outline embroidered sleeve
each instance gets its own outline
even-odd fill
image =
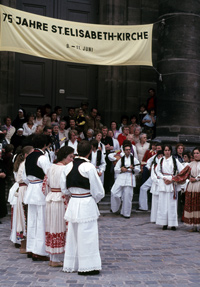
[[[191,168],[188,166],[187,166],[177,175],[172,177],[172,180],[180,184],[185,182],[185,180],[189,178],[191,172]]]

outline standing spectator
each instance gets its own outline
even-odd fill
[[[8,198],[8,194],[11,187],[14,183],[13,168],[13,163],[12,158],[13,160],[13,154],[14,146],[11,144],[9,144],[5,146],[5,152],[2,157],[5,170],[6,174],[6,179],[5,184],[6,184],[5,188],[6,198]]]
[[[156,113],[156,103],[157,105],[156,100],[155,89],[151,88],[148,90],[149,96],[147,100],[147,110],[149,113],[151,109],[154,109]]]
[[[14,129],[18,130],[18,128],[22,128],[23,125],[26,121],[26,113],[24,109],[22,108],[21,107],[18,111],[18,114],[14,121],[13,120],[12,125],[16,128]]]
[[[34,123],[34,116],[31,112],[31,114],[29,114],[27,118],[27,122],[23,124],[23,134],[24,136],[28,136],[34,133],[35,133],[37,125],[38,124]]]
[[[0,224],[2,223],[1,220],[1,219],[7,215],[7,206],[6,201],[5,188],[5,184],[6,172],[4,167],[4,163],[2,157],[2,151],[0,148]]]
[[[108,136],[112,138],[113,142],[113,148],[112,152],[115,151],[119,151],[120,149],[119,143],[117,139],[114,138],[114,135],[112,130],[108,130]]]
[[[12,122],[10,117],[8,115],[4,120],[5,125],[3,126],[7,128],[7,133],[5,137],[8,141],[10,143],[11,138],[15,132],[16,131],[15,127],[11,125],[11,121]]]
[[[98,112],[96,108],[92,108],[90,114],[90,115],[85,117],[86,119],[86,123],[84,129],[84,130],[86,133],[88,129],[91,129],[95,131],[96,129],[96,117]]]

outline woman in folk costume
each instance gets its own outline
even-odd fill
[[[169,225],[174,232],[178,226],[177,209],[177,194],[178,188],[172,183],[167,185],[165,181],[167,180],[171,180],[173,176],[180,172],[183,168],[183,165],[176,159],[172,155],[172,147],[169,145],[164,145],[164,157],[159,160],[157,168],[157,175],[159,179],[159,193],[158,210],[157,215],[156,224],[163,225],[163,230],[166,230]]]
[[[193,228],[189,231],[193,232],[198,231],[198,230],[200,226],[200,147],[195,147],[193,151],[193,153],[194,161],[190,162],[182,171],[179,175],[175,176],[173,176],[171,181],[166,181],[167,184],[172,184],[173,182],[178,183],[182,183],[187,179],[189,179],[189,182],[186,188],[185,197],[184,217],[183,220],[185,224],[190,226]]]
[[[20,253],[26,253],[26,240],[27,224],[26,226],[27,220],[27,207],[28,206],[23,203],[24,196],[27,189],[27,184],[23,182],[22,176],[24,171],[25,165],[25,160],[28,155],[34,150],[32,146],[25,146],[22,150],[20,154],[18,154],[16,159],[14,163],[14,171],[17,175],[16,176],[16,182],[18,183],[19,187],[17,197],[17,202],[16,209],[17,217],[16,234],[17,240],[21,240],[21,244]]]
[[[68,146],[64,146],[58,151],[57,156],[57,163],[53,164],[47,172],[47,182],[50,188],[50,192],[49,192],[46,197],[46,252],[50,254],[50,260],[49,265],[53,267],[59,267],[64,265],[59,259],[58,254],[64,253],[65,240],[67,228],[66,223],[64,219],[64,215],[66,210],[69,199],[69,195],[65,196],[61,191],[60,184],[60,176],[64,169],[67,164],[74,160],[74,149]]]
[[[156,169],[159,159],[163,157],[163,151],[158,151],[156,157],[155,155],[154,159],[152,163],[151,170],[151,177],[152,183],[150,191],[150,193],[152,193],[151,213],[150,217],[150,221],[153,223],[155,223],[156,222],[158,206],[159,192],[159,180],[157,175],[157,171]]]

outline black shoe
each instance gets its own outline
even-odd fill
[[[167,227],[169,226],[165,225],[164,225],[162,229],[165,230],[167,230]]]
[[[27,258],[32,258],[32,252],[27,252]]]
[[[82,272],[78,272],[78,275],[86,276],[91,275],[97,275],[101,272],[98,270],[92,270],[94,271]]]
[[[149,210],[145,210],[138,208],[135,210],[143,212],[145,212]]]
[[[127,219],[130,219],[130,216],[126,216],[122,215],[121,216]]]
[[[172,226],[174,227],[171,227],[171,230],[176,231],[176,227]]]
[[[21,246],[21,244],[15,243],[15,248],[20,248]]]

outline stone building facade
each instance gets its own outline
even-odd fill
[[[48,103],[54,106],[61,105],[66,114],[69,106],[79,106],[81,101],[89,101],[90,107],[97,106],[104,122],[109,125],[110,121],[114,119],[119,122],[121,114],[138,114],[139,104],[146,103],[149,88],[155,88],[157,95],[157,138],[161,140],[191,142],[199,142],[200,118],[199,114],[200,70],[199,66],[200,50],[199,39],[200,21],[200,2],[193,0],[172,1],[167,0],[50,0],[2,0],[1,4],[33,13],[66,20],[109,25],[137,25],[154,23],[152,48],[153,54],[153,67],[141,66],[102,66],[82,65],[49,60],[8,52],[0,52],[0,62],[0,112],[1,120],[8,114],[15,116],[17,110],[21,105],[28,111],[35,111],[36,106]]]

